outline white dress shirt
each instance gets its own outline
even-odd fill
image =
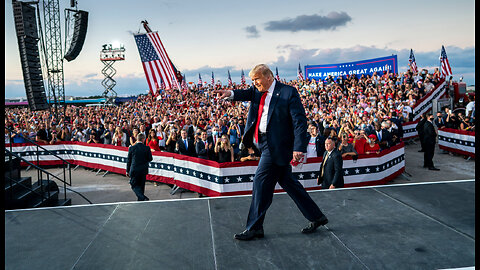
[[[271,85],[268,90],[264,105],[260,122],[259,127],[259,131],[263,133],[265,133],[267,128],[267,122],[269,106],[272,97],[276,82],[274,79]],[[229,100],[232,100],[234,97],[234,93],[231,89],[230,91],[231,95],[225,99]]]

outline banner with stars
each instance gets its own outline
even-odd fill
[[[439,148],[447,151],[457,153],[463,155],[469,156],[473,158],[475,157],[475,132],[471,131],[464,131],[455,129],[447,128],[442,128],[438,130],[438,140]]]
[[[219,163],[212,161],[176,154],[163,152],[154,152],[147,180],[174,184],[183,188],[210,196],[221,196],[251,194],[253,181],[258,161]],[[65,142],[61,144],[47,145],[42,145],[52,153],[40,150],[38,158],[40,165],[57,165],[62,163],[54,154],[74,164],[121,174],[125,174],[128,148],[118,146],[98,144],[89,144],[77,142]],[[345,187],[383,184],[391,180],[403,172],[405,168],[404,144],[402,143],[381,152],[380,154],[360,155],[357,160],[345,159],[343,164]],[[320,189],[316,182],[322,158],[310,158],[301,168],[292,168],[293,174],[307,190]],[[36,163],[37,158],[36,153],[37,147],[26,144],[13,144],[12,150],[31,162]],[[282,192],[281,187],[277,184],[275,192]]]

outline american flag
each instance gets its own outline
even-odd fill
[[[276,66],[276,76],[275,77],[277,81],[281,81],[280,80],[278,72],[278,68]]]
[[[299,62],[298,71],[298,75],[297,76],[299,80],[304,80],[304,79],[301,68],[300,64]]]
[[[447,56],[444,46],[442,44],[442,48],[440,58],[441,73],[443,78],[447,78],[445,77],[450,76],[453,74],[451,70],[451,69]]]
[[[186,80],[185,74],[183,74],[182,83],[182,88],[185,92],[188,88],[188,86]]]
[[[198,85],[199,87],[203,85],[202,78],[201,79],[201,75],[199,72],[199,76]]]
[[[213,88],[215,86],[214,73],[212,70],[212,75],[211,84]]]
[[[174,69],[157,32],[150,32],[150,33],[134,35],[135,40],[138,48],[141,60],[148,84],[150,89],[150,92],[153,96],[159,85],[163,82],[165,85],[164,89],[170,89],[175,88],[180,89],[180,86],[176,78]]]
[[[228,85],[230,86],[234,85],[233,84],[229,70],[228,71]]]
[[[415,59],[412,48],[411,50],[409,59],[410,65],[411,68],[414,73],[418,72],[418,69],[416,64]]]
[[[244,85],[246,84],[245,75],[243,70],[242,68],[241,79],[241,84]]]

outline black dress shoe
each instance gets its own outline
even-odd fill
[[[328,218],[327,220],[326,216],[323,216],[323,217],[315,221],[311,222],[310,223],[307,227],[303,228],[301,232],[307,234],[314,232],[319,226],[321,226],[326,225],[328,222]]]
[[[422,149],[417,152],[424,152],[424,150]]]
[[[246,241],[254,239],[255,237],[259,238],[263,238],[264,237],[264,233],[263,229],[258,229],[260,230],[245,230],[244,232],[237,234],[234,235],[234,238],[238,240],[244,240]]]
[[[427,169],[431,170],[438,171],[441,170],[435,167],[430,167]]]

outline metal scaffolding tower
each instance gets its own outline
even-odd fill
[[[112,44],[104,44],[102,50],[100,54],[100,61],[106,66],[102,69],[102,73],[105,77],[102,82],[102,86],[104,86],[105,90],[103,94],[105,100],[104,104],[110,104],[114,105],[117,94],[115,90],[113,89],[117,82],[113,78],[117,71],[113,68],[113,64],[117,61],[125,60],[125,49],[122,44],[119,48],[112,48]]]
[[[60,9],[58,0],[43,0],[43,6],[45,34],[43,40],[45,44],[44,48],[45,62],[48,80],[48,99],[53,102],[50,107],[52,108],[55,119],[59,120],[59,109],[63,107],[65,111],[65,94],[64,83],[63,60],[63,56],[60,19]]]

